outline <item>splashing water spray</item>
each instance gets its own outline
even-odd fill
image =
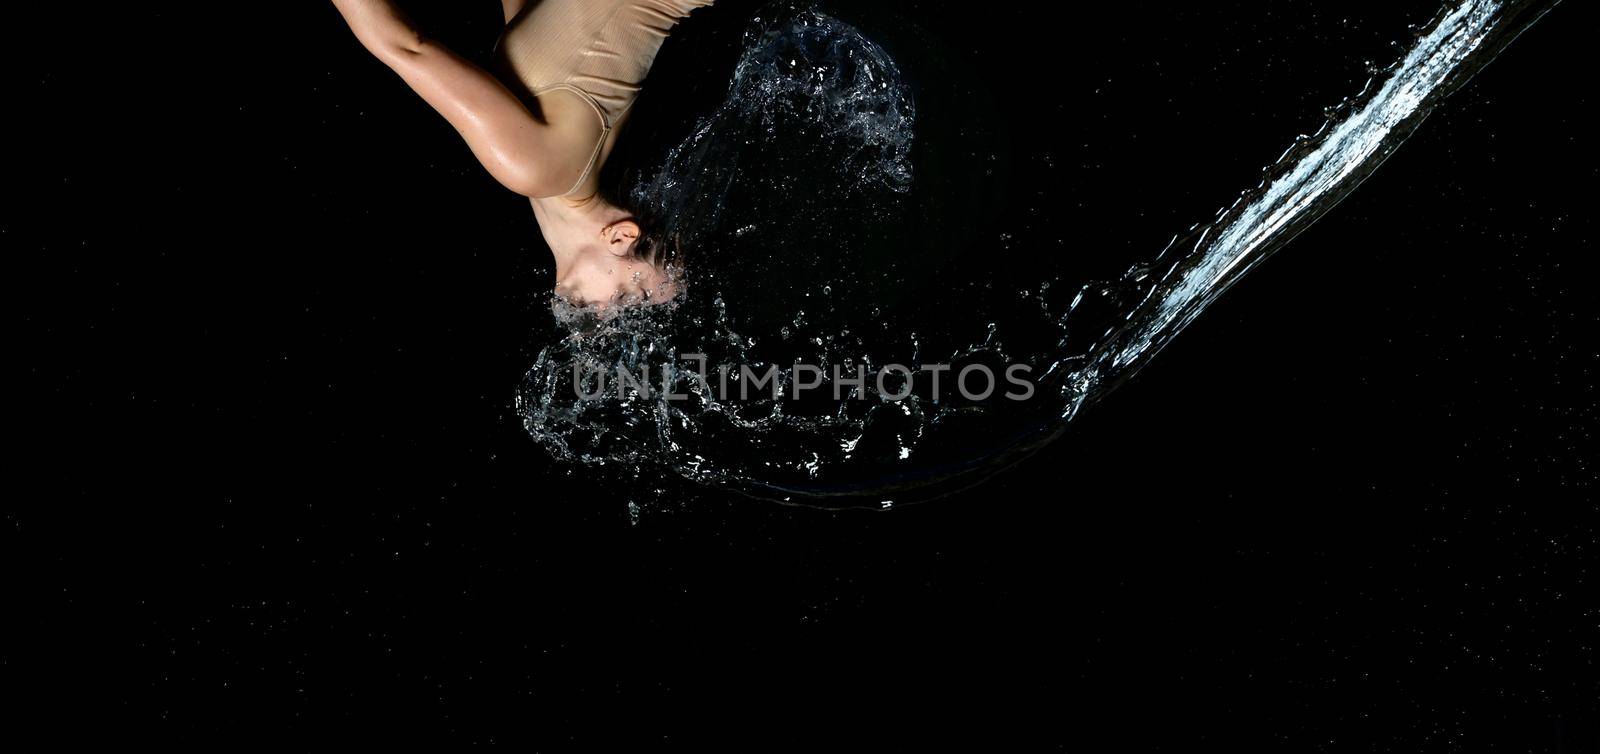
[[[937,345],[874,308],[863,321],[841,322],[824,318],[833,286],[820,286],[814,305],[798,309],[773,333],[751,326],[714,268],[690,273],[689,292],[677,305],[632,309],[578,328],[542,351],[521,385],[517,408],[528,433],[558,459],[639,483],[669,475],[780,502],[820,506],[885,508],[966,487],[1060,436],[1077,413],[1125,381],[1242,276],[1348,196],[1449,96],[1560,0],[1462,0],[1445,8],[1418,36],[1403,57],[1335,110],[1318,132],[1299,138],[1252,188],[1210,220],[1179,235],[1152,261],[1132,267],[1120,280],[1085,285],[1054,307],[1049,280],[1038,290],[1037,322],[992,322],[976,341]],[[773,164],[758,164],[764,140],[810,133],[838,179],[828,192],[849,203],[904,194],[915,180],[911,155],[916,109],[893,58],[854,28],[822,13],[804,10],[755,20],[724,104],[699,124],[636,193],[709,257],[775,252],[738,246],[748,227],[727,228],[724,206],[772,179]],[[978,363],[1001,370],[1006,363],[1027,363],[1037,393],[1029,403],[995,407],[926,393],[929,364],[953,372]],[[803,378],[787,368],[802,362],[827,372],[885,374],[887,365],[903,366],[889,381],[866,380],[851,396],[824,389],[798,401]],[[745,379],[781,366],[774,380],[752,394]],[[584,388],[581,375],[629,375]],[[786,283],[781,272],[762,283],[775,292]],[[583,318],[558,306],[558,320]]]

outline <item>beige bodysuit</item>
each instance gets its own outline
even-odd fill
[[[672,28],[695,8],[711,5],[714,0],[535,0],[508,25],[498,49],[521,83],[535,96],[557,89],[566,89],[588,102],[600,120],[601,130],[586,168],[566,194],[576,192],[597,168],[611,133],[631,106],[659,50]]]

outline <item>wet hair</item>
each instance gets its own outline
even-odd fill
[[[631,256],[659,267],[664,267],[681,264],[681,247],[674,236],[670,235],[659,218],[644,218],[634,209],[629,210],[640,230],[639,235],[629,252]]]
[[[631,247],[628,256],[660,267],[682,264],[682,246],[670,228],[670,219],[663,216],[649,203],[638,199],[635,192],[623,185],[609,190],[602,188],[601,198],[627,212],[630,218],[639,228],[638,238]]]

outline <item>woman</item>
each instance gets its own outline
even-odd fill
[[[660,242],[647,236],[636,217],[599,194],[599,173],[658,50],[675,24],[697,7],[708,6],[715,0],[502,0],[506,27],[497,49],[515,80],[503,81],[423,36],[389,0],[332,0],[362,44],[403,79],[458,130],[480,162],[506,187],[529,198],[542,234],[555,257],[557,294],[575,303],[604,307],[627,301],[665,301],[676,293],[672,261]]]

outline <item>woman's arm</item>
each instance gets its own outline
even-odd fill
[[[511,23],[527,4],[528,0],[502,0],[503,14],[507,24]]]
[[[424,100],[448,120],[463,137],[476,157],[501,184],[525,196],[550,196],[566,190],[583,168],[581,150],[563,149],[558,132],[534,116],[502,83],[485,71],[426,38],[387,0],[332,0],[360,42],[379,59],[400,75]]]

